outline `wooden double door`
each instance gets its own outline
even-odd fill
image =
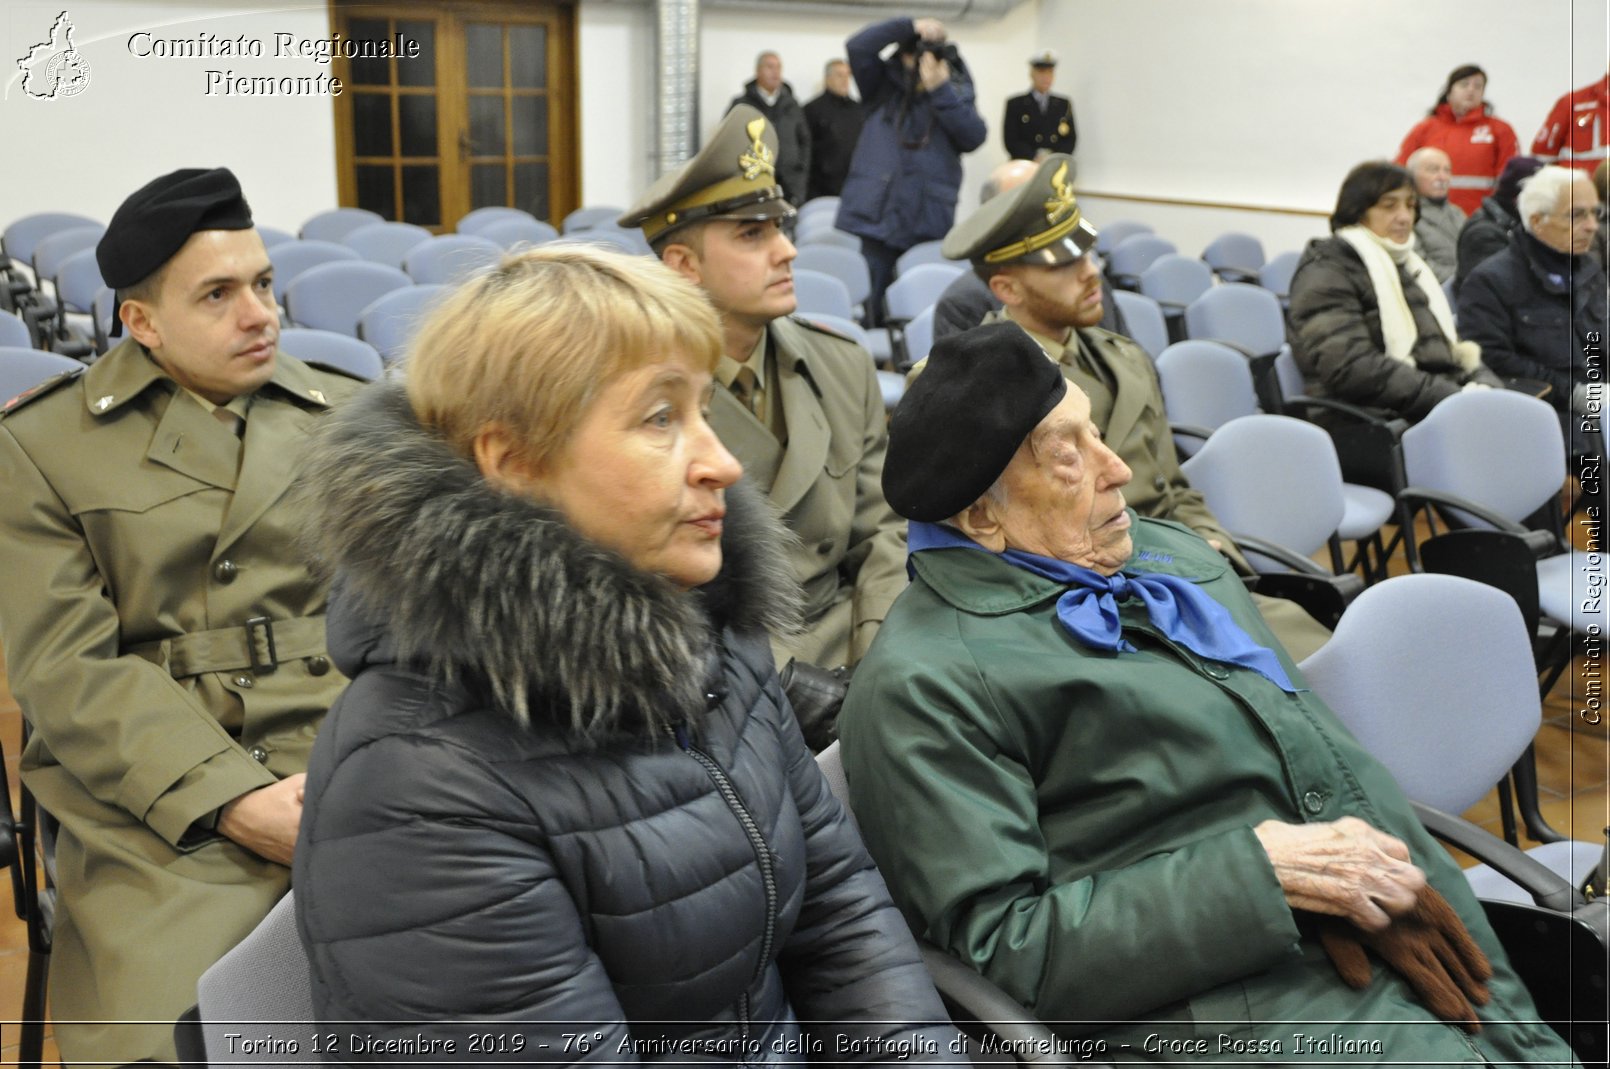
[[[438,232],[449,231],[470,209],[508,205],[555,222],[579,205],[579,179],[575,13],[573,3],[549,0],[395,0],[381,4],[332,0],[331,25],[339,40],[360,48],[369,42],[385,42],[402,56],[336,58],[331,66],[345,87],[335,102],[339,196],[342,205],[372,209],[388,219],[418,224]]]

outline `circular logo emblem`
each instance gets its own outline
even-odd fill
[[[54,99],[62,99],[78,95],[87,88],[89,80],[89,66],[77,49],[69,49],[57,53],[51,57],[46,66],[45,81],[48,96]]]

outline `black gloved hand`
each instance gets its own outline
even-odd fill
[[[846,692],[851,670],[845,667],[828,669],[792,658],[780,673],[780,681],[807,743],[814,754],[827,748],[836,738],[836,720]]]

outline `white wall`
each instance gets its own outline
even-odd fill
[[[1047,0],[1040,7],[1041,37],[1064,56],[1057,84],[1075,100],[1079,132],[1079,187],[1089,191],[1306,209],[1328,215],[1345,171],[1367,158],[1394,156],[1402,138],[1435,101],[1448,71],[1470,61],[1485,67],[1498,116],[1514,126],[1524,152],[1557,96],[1602,77],[1606,66],[1606,7],[1602,0],[1417,0],[1351,0],[1344,4],[1311,0]],[[1324,218],[1203,210],[1089,198],[1093,219],[1131,217],[1150,222],[1191,254],[1226,228],[1245,229],[1262,236],[1271,255],[1327,230]]]
[[[582,0],[580,22],[583,200],[587,204],[630,205],[652,181],[654,20],[652,4]],[[776,51],[783,61],[784,75],[802,104],[822,91],[821,68],[829,58],[844,56],[844,41],[862,26],[884,16],[874,11],[842,15],[800,15],[769,8],[760,13],[723,8],[704,10],[701,20],[698,113],[701,139],[709,134],[754,72],[754,60],[761,51]],[[964,210],[977,202],[977,188],[992,167],[1006,157],[995,134],[1004,97],[1021,91],[1026,81],[1025,59],[1035,48],[1041,0],[1029,0],[1004,19],[993,23],[960,22],[949,27],[976,80],[981,112],[992,129],[991,141],[964,160],[966,179],[961,199]]]
[[[1343,172],[1362,158],[1389,154],[1434,98],[1447,69],[1472,59],[1489,69],[1491,96],[1526,144],[1559,93],[1595,80],[1606,68],[1606,14],[1602,0],[1349,0],[1029,0],[997,23],[958,22],[950,28],[974,74],[990,139],[964,161],[963,211],[970,210],[986,172],[1005,158],[998,132],[1002,102],[1026,85],[1025,56],[1047,45],[1062,54],[1057,85],[1077,103],[1081,190],[1328,210]],[[130,189],[178,166],[225,164],[238,171],[261,221],[287,228],[336,201],[333,107],[329,97],[206,97],[203,70],[221,67],[252,74],[312,75],[329,69],[302,59],[137,59],[125,47],[138,29],[173,35],[328,36],[328,13],[322,0],[257,12],[234,0],[5,0],[0,6],[0,222],[37,210],[73,209],[106,218]],[[629,204],[652,181],[654,33],[652,4],[627,0],[582,0],[579,11],[583,202]],[[757,51],[776,49],[800,98],[819,93],[821,65],[873,14],[829,16],[717,9],[704,13],[699,86],[700,129],[707,134],[752,71]],[[1250,229],[1274,252],[1324,230],[1323,218],[1143,205],[1088,197],[1093,219],[1146,218],[1190,252],[1226,228]],[[22,95],[14,60],[42,37],[65,5],[77,27],[76,44],[90,64],[90,88],[72,99],[38,102]]]
[[[228,166],[238,175],[259,222],[293,229],[312,213],[337,203],[332,98],[206,96],[206,69],[233,70],[244,76],[316,76],[330,67],[300,58],[272,58],[275,33],[291,33],[294,39],[329,37],[327,12],[323,2],[255,11],[219,0],[6,0],[0,11],[0,223],[37,211],[72,210],[106,220],[128,193],[157,175],[184,166]],[[75,27],[74,43],[89,65],[88,88],[70,99],[38,100],[24,94],[16,60],[44,38],[65,6]],[[136,58],[128,48],[129,35],[142,31],[161,37],[242,36],[265,41],[265,58]]]

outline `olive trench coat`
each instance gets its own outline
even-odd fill
[[[252,398],[241,440],[171,381],[133,341],[125,341],[87,370],[15,404],[0,420],[0,537],[6,548],[6,583],[0,595],[0,631],[11,687],[34,731],[21,763],[24,783],[61,825],[57,848],[59,898],[50,981],[51,1012],[58,1021],[173,1020],[194,1002],[198,974],[253,928],[289,886],[289,869],[260,858],[209,830],[224,802],[304,769],[317,725],[346,682],[324,654],[324,587],[311,576],[297,547],[300,512],[285,500],[307,435],[321,413],[359,384],[280,353],[274,378]],[[171,1027],[93,1024],[56,1026],[65,1060],[173,1060]]]
[[[866,650],[893,601],[905,587],[905,523],[887,506],[881,483],[887,440],[885,409],[870,355],[857,344],[802,320],[785,317],[768,324],[769,343],[774,347],[787,439],[785,445],[726,389],[714,392],[709,420],[724,444],[742,462],[746,477],[767,495],[799,542],[790,549],[790,561],[806,597],[804,633],[774,642],[780,665],[791,656],[826,667],[855,663]]]
[[[1119,604],[1124,636],[1138,649],[1119,654],[1082,647],[1061,627],[1055,611],[1066,586],[1015,567],[994,554],[959,547],[918,553],[912,586],[899,600],[853,680],[838,722],[847,777],[866,844],[915,931],[969,963],[1066,1035],[1104,1040],[1108,1056],[1126,1060],[1316,1063],[1569,1064],[1570,1052],[1544,1023],[1504,959],[1470,889],[1443,849],[1420,827],[1400,789],[1309,690],[1287,693],[1256,672],[1193,655],[1160,636],[1133,597]],[[1361,992],[1345,986],[1285,897],[1253,829],[1261,821],[1327,822],[1351,815],[1400,838],[1493,959],[1492,1002],[1479,1011],[1485,1029],[1474,1037],[1431,1016],[1404,982],[1375,959],[1373,982]],[[1125,572],[1183,575],[1219,601],[1255,641],[1272,647],[1271,636],[1227,562],[1181,525],[1133,517],[1134,552]],[[1305,686],[1294,664],[1274,646],[1292,682]]]

